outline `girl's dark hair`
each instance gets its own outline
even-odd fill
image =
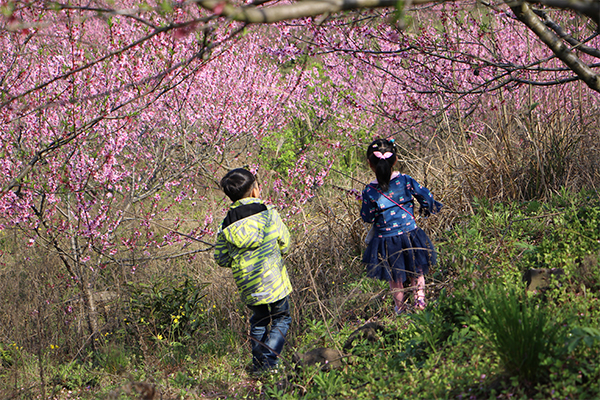
[[[234,202],[242,198],[247,197],[253,186],[256,180],[255,176],[249,171],[243,168],[238,168],[230,171],[221,179],[220,184],[221,187],[227,196]]]
[[[387,191],[389,188],[389,184],[392,172],[392,168],[397,160],[396,148],[393,140],[390,141],[386,139],[375,139],[369,146],[367,150],[367,158],[372,166],[374,166],[377,179],[380,186],[383,191]]]

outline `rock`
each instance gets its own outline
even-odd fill
[[[527,291],[542,291],[548,288],[550,284],[551,279],[555,279],[560,277],[564,275],[564,270],[561,268],[553,268],[551,269],[547,268],[537,269],[533,268],[526,271],[523,277],[523,281],[527,282]]]
[[[348,338],[344,344],[343,349],[347,351],[354,347],[354,341],[366,340],[369,342],[374,342],[378,340],[380,335],[385,333],[386,329],[380,324],[376,322],[369,322],[355,330]]]
[[[349,359],[350,355],[346,354],[339,350],[330,348],[320,347],[321,348],[316,348],[305,353],[295,353],[292,358],[292,361],[301,367],[320,365],[323,371],[328,371],[332,369],[336,369],[342,367],[344,364],[349,363]]]

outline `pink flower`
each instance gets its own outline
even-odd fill
[[[215,6],[213,10],[215,14],[221,14],[223,11],[225,7],[226,3],[224,2],[220,2]]]

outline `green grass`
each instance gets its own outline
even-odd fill
[[[173,274],[154,281],[129,287],[129,301],[124,309],[126,320],[103,335],[95,350],[70,351],[54,340],[37,352],[12,340],[0,339],[0,393],[2,397],[31,398],[40,394],[40,376],[44,377],[46,393],[61,399],[68,392],[80,398],[138,398],[135,382],[153,385],[164,398],[194,399],[203,398],[295,399],[454,398],[594,398],[600,392],[600,308],[598,260],[600,249],[600,203],[595,195],[563,193],[544,203],[489,204],[484,201],[475,202],[474,215],[462,217],[438,239],[439,264],[428,277],[428,306],[425,311],[396,317],[385,284],[367,280],[355,269],[326,270],[325,265],[337,266],[326,252],[315,251],[313,258],[289,257],[290,270],[297,273],[311,265],[312,280],[303,287],[297,287],[292,298],[295,318],[279,373],[255,378],[247,372],[250,356],[247,332],[248,313],[236,298],[217,300],[216,296],[234,292],[197,283],[188,275]],[[316,347],[341,348],[350,334],[370,318],[384,325],[387,330],[378,340],[357,342],[348,361],[341,369],[325,372],[316,367],[296,370],[290,361],[294,351],[304,352]],[[526,293],[521,274],[530,267],[564,268],[566,274],[541,293]],[[297,285],[302,285],[302,275],[293,277]],[[332,278],[344,284],[331,286]],[[314,289],[319,295],[320,302],[311,294]]]

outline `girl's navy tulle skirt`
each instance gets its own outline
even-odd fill
[[[436,261],[436,253],[433,244],[427,235],[421,228],[417,228],[404,234],[391,237],[373,237],[366,250],[363,256],[363,262],[367,267],[367,277],[388,281],[402,282],[406,281],[409,276],[415,276],[429,273],[429,267],[435,265]]]

